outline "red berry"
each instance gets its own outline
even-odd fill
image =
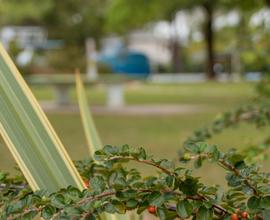
[[[231,215],[231,220],[239,220],[238,215],[235,213]]]
[[[154,206],[149,206],[148,208],[148,212],[152,214],[155,214],[156,212],[156,207]]]
[[[241,213],[242,218],[246,219],[247,217],[248,219],[248,212],[244,211]]]
[[[89,188],[89,181],[88,180],[84,180],[84,186],[87,188]]]

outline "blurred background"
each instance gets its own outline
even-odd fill
[[[98,130],[104,144],[117,145],[128,144],[135,147],[145,147],[149,152],[157,157],[178,161],[177,153],[182,147],[183,141],[196,129],[208,124],[220,113],[251,102],[257,95],[255,88],[258,82],[270,74],[270,0],[264,0],[141,0],[67,0],[63,1],[51,0],[0,0],[0,40],[27,81],[45,111],[71,156],[73,160],[83,159],[87,151],[75,95],[73,74],[76,67],[84,76],[89,101]],[[209,141],[219,145],[225,150],[235,146],[240,149],[259,141],[269,132],[268,128],[258,130],[251,126],[244,125],[237,129],[229,129],[222,134],[215,137]],[[12,172],[15,163],[4,144],[0,139],[0,168]],[[219,177],[220,170],[208,165],[197,172],[208,172],[212,175],[204,175],[204,180],[210,183],[223,183]],[[154,172],[143,167],[146,173]]]

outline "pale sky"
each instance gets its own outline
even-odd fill
[[[203,37],[199,28],[204,16],[201,10],[197,9],[190,13],[184,12],[179,12],[176,17],[176,19],[172,24],[165,21],[161,21],[157,23],[154,27],[153,31],[155,35],[163,38],[167,39],[176,34],[182,42],[187,40],[192,29],[195,40],[202,40],[202,36]],[[217,15],[214,23],[214,28],[217,30],[227,26],[235,26],[239,23],[240,17],[238,11],[232,11],[226,14]],[[261,25],[264,21],[267,28],[270,28],[270,9],[262,9],[257,12],[251,17],[250,24],[252,26],[256,26]]]

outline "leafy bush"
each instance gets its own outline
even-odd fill
[[[250,146],[241,153],[233,149],[225,153],[220,151],[218,146],[205,143],[207,139],[229,127],[235,127],[241,122],[246,122],[254,124],[258,127],[268,126],[270,121],[269,103],[264,101],[263,103],[259,102],[218,116],[210,126],[196,131],[184,144],[184,152],[180,157],[181,163],[188,163],[193,161],[195,169],[200,168],[206,161],[223,168],[226,172],[225,178],[228,186],[225,190],[218,185],[208,186],[200,182],[200,178],[193,175],[192,170],[181,166],[176,166],[173,162],[166,159],[157,160],[147,154],[143,148],[132,148],[127,145],[118,147],[106,146],[101,150],[95,152],[94,160],[77,161],[76,165],[88,188],[82,191],[74,187],[70,186],[50,195],[46,190],[32,192],[23,177],[10,178],[6,173],[0,173],[0,199],[1,219],[31,219],[39,213],[45,219],[97,219],[103,212],[123,214],[131,210],[136,210],[139,215],[145,210],[161,219],[186,219],[190,218],[199,220],[222,219],[229,219],[233,220],[242,219],[270,219],[270,174],[262,172],[256,162],[259,159],[265,158],[265,151],[269,146],[269,138],[256,146]],[[124,165],[130,161],[150,166],[157,170],[156,175],[145,176],[136,169],[129,169]]]
[[[242,123],[247,123],[253,125],[258,129],[263,128],[270,125],[270,104],[268,99],[262,101],[260,98],[260,100],[252,103],[251,105],[243,106],[235,110],[230,112],[226,112],[217,116],[215,120],[208,126],[197,130],[185,141],[184,145],[188,145],[190,143],[202,142],[206,141],[211,138],[215,135],[222,133],[225,129],[230,128],[235,128]],[[266,151],[269,147],[270,143],[270,136],[268,136],[262,142],[255,145],[246,146],[243,152],[240,152],[245,156],[245,160],[250,163],[255,162],[259,160],[263,160],[267,158]]]
[[[130,148],[127,144],[119,147],[106,146],[101,150],[95,151],[94,160],[77,161],[77,169],[85,180],[85,189],[81,190],[83,181],[76,185],[81,188],[70,186],[57,190],[62,186],[73,185],[71,180],[67,185],[62,178],[76,173],[67,172],[73,169],[70,162],[70,166],[62,166],[62,171],[55,174],[51,171],[59,166],[53,166],[50,172],[50,179],[45,178],[40,185],[30,186],[34,189],[46,188],[42,190],[32,191],[23,176],[11,177],[4,172],[0,172],[0,219],[6,220],[25,219],[32,219],[38,215],[46,219],[99,219],[102,213],[116,213],[123,214],[130,210],[136,210],[139,215],[145,210],[161,219],[195,219],[199,220],[226,219],[236,220],[241,219],[270,219],[270,174],[262,172],[252,156],[247,152],[251,152],[256,155],[263,154],[269,143],[269,139],[260,144],[261,148],[256,146],[250,148],[243,155],[234,149],[222,153],[217,146],[204,143],[206,139],[228,127],[234,126],[243,121],[254,123],[259,127],[268,125],[270,116],[268,102],[239,109],[234,112],[224,114],[217,118],[211,126],[197,131],[184,144],[185,151],[179,160],[184,163],[194,161],[194,168],[199,168],[207,161],[223,168],[226,172],[225,178],[228,184],[228,188],[224,189],[217,185],[208,186],[200,182],[200,178],[193,175],[192,170],[181,166],[177,166],[172,162],[166,159],[157,160],[147,154],[143,148]],[[2,85],[3,95],[4,105],[12,112],[15,106],[22,107],[20,102],[13,103],[20,97],[27,100],[27,94],[32,94],[27,89],[22,80],[18,80],[18,75],[2,48],[2,63],[0,75],[6,83]],[[38,111],[38,106],[29,104],[28,108],[23,108],[25,112],[35,108],[40,115],[19,128],[27,130],[24,141],[24,147],[28,149],[30,144],[35,151],[42,152],[40,146],[46,147],[38,134],[31,136],[28,132],[36,120],[46,117]],[[80,106],[85,125],[91,125],[86,132],[91,140],[98,137],[90,116],[87,112],[88,108],[81,80],[77,73],[77,82]],[[129,169],[124,164],[130,161],[150,166],[158,170],[156,175],[146,177],[135,169]],[[20,147],[23,143],[17,140],[16,132],[21,130],[16,127],[5,136],[8,141],[11,135],[14,141],[9,143],[14,150]],[[44,175],[40,175],[41,169],[52,164],[43,163],[33,179],[41,179],[49,170],[43,170]],[[23,94],[19,93],[13,94],[9,89],[14,87],[24,88]],[[52,155],[62,150],[56,144],[50,147]],[[49,192],[48,186],[52,181],[57,185],[62,185]],[[18,163],[27,174],[32,174],[27,166]],[[46,121],[40,120],[42,126],[51,129]],[[52,130],[46,137],[53,140],[54,134]],[[18,119],[31,118],[29,114],[23,115]],[[62,162],[67,165],[69,161],[67,155]],[[34,143],[25,141],[26,139],[39,140]],[[89,141],[92,150],[96,145]],[[18,116],[20,111],[15,111],[13,115]],[[45,152],[41,160],[46,161]],[[9,123],[5,123],[6,129],[10,127]],[[34,157],[27,157],[23,160],[30,160]],[[81,179],[76,176],[72,180]],[[11,144],[16,142],[16,148]],[[58,161],[61,156],[52,161]],[[9,120],[17,124],[16,120]],[[31,164],[30,168],[37,167]],[[25,154],[31,154],[27,150]],[[12,76],[16,76],[13,81]],[[48,157],[53,157],[50,153]]]
[[[269,174],[261,172],[255,164],[247,165],[244,157],[234,150],[230,150],[226,153],[219,151],[217,146],[203,143],[190,143],[185,146],[186,152],[182,158],[183,162],[194,161],[195,167],[200,167],[203,161],[208,161],[222,167],[227,171],[226,178],[229,187],[226,191],[218,186],[207,186],[200,182],[198,177],[192,176],[192,170],[181,167],[175,167],[174,163],[165,159],[157,160],[147,154],[143,148],[130,148],[127,144],[119,147],[106,146],[95,154],[96,161],[80,161],[76,163],[81,174],[89,183],[89,188],[83,191],[71,186],[49,195],[45,190],[31,192],[22,180],[10,179],[7,175],[1,174],[1,219],[30,219],[40,212],[44,219],[96,219],[102,212],[123,214],[130,210],[136,209],[138,214],[146,210],[162,219],[174,219],[178,217],[183,220],[190,217],[201,220],[206,219],[270,219],[270,199]],[[157,174],[149,177],[144,177],[135,169],[128,169],[122,164],[133,161],[157,168]]]
[[[166,159],[158,160],[147,154],[143,148],[132,148],[127,145],[119,146],[106,146],[101,150],[95,151],[94,160],[76,161],[76,167],[85,181],[86,189],[82,191],[77,188],[70,186],[53,193],[43,190],[33,192],[21,176],[13,178],[4,173],[0,173],[0,219],[31,219],[39,214],[45,219],[97,219],[103,213],[116,213],[123,214],[135,209],[139,215],[146,210],[161,219],[194,219],[201,220],[222,219],[226,220],[251,219],[270,219],[270,174],[262,172],[256,162],[260,159],[265,158],[265,151],[269,146],[269,138],[255,146],[250,146],[242,152],[232,149],[227,152],[221,152],[217,146],[204,143],[207,139],[229,127],[235,127],[241,122],[246,122],[254,124],[258,127],[268,126],[270,121],[269,102],[263,101],[218,116],[210,126],[196,131],[184,144],[184,151],[180,156],[180,162],[185,163],[193,162],[195,169],[200,168],[205,162],[209,162],[224,169],[226,173],[225,177],[228,187],[224,189],[218,185],[210,186],[200,183],[200,178],[193,175],[193,170],[176,164]],[[136,169],[129,169],[125,164],[130,161],[150,166],[157,170],[157,174],[150,176],[145,176]]]

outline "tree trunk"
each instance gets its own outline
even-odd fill
[[[205,12],[206,18],[206,20],[204,32],[206,44],[207,55],[207,59],[206,70],[207,78],[211,80],[214,80],[216,76],[216,74],[214,70],[214,46],[214,41],[213,22],[213,8],[212,3],[208,2],[206,2],[203,6]]]
[[[181,51],[180,45],[177,39],[173,38],[172,37],[171,44],[171,54],[172,58],[171,59],[173,72],[176,73],[182,72],[182,64],[181,57],[181,53],[180,49]]]
[[[170,40],[170,44],[171,58],[172,71],[175,73],[183,72],[182,71],[182,62],[181,57],[182,59],[181,52],[181,45],[179,41],[179,37],[177,32],[176,15],[177,14],[173,14],[170,19],[170,21],[172,29],[172,35]]]
[[[265,2],[268,8],[269,7],[270,9],[270,0],[265,0]]]

